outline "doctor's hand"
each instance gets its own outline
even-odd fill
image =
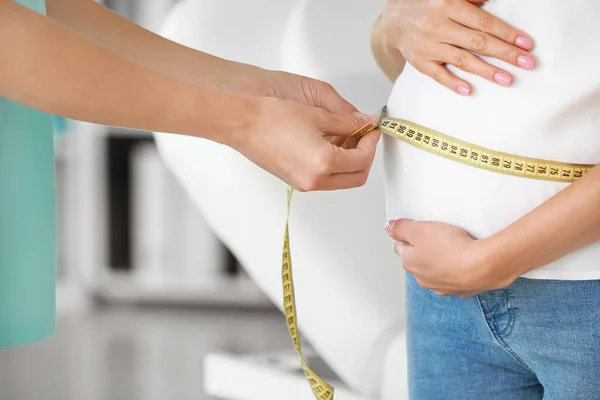
[[[265,92],[261,95],[266,96],[276,97],[284,100],[288,100],[315,107],[321,108],[331,113],[342,115],[349,115],[358,111],[352,104],[339,95],[333,86],[326,82],[304,76],[278,71],[268,71],[265,81]]]
[[[366,183],[380,135],[379,131],[373,131],[358,140],[349,140],[352,134],[368,123],[376,123],[377,117],[356,113],[352,115],[338,115],[317,107],[308,106],[297,102],[267,97],[258,99],[260,108],[251,125],[231,146],[256,164],[300,191],[343,189],[362,186]]]
[[[454,75],[445,66],[452,65],[460,69],[480,76],[490,81],[503,86],[510,86],[512,82],[511,74],[482,60],[472,53],[496,58],[528,70],[535,68],[535,60],[529,51],[534,46],[531,37],[478,7],[486,0],[389,0],[381,19],[381,39],[387,52],[392,56],[397,51],[413,66],[422,73],[431,77],[441,84],[462,95],[470,94],[472,89],[470,84]]]
[[[358,112],[355,106],[341,96],[332,85],[326,82],[304,76],[281,71],[274,71],[262,69],[260,91],[251,94],[257,96],[275,97],[283,100],[287,100],[314,107],[320,108],[333,114],[349,116]],[[349,138],[341,136],[329,136],[328,139],[331,143],[345,147],[355,147],[358,141],[354,138]]]
[[[493,252],[488,248],[486,240],[475,240],[465,231],[455,226],[438,222],[419,222],[403,219],[388,222],[385,229],[395,242],[395,250],[401,259],[404,269],[415,277],[421,287],[435,291],[439,296],[449,296],[470,297],[486,291],[502,288],[507,286],[517,278],[518,274],[506,265],[498,267],[494,261]]]
[[[269,96],[291,101],[310,106],[320,108],[333,114],[349,116],[358,112],[354,105],[349,102],[340,95],[331,84],[323,81],[295,74],[279,71],[266,71],[264,90],[261,96]],[[341,136],[330,136],[326,139],[335,145],[346,147],[355,147],[358,140]]]

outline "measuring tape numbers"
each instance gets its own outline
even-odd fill
[[[503,174],[535,179],[571,183],[580,178],[592,169],[596,165],[566,163],[521,156],[496,151],[477,146],[411,122],[382,116],[377,129],[383,133],[414,146],[420,149],[463,164]],[[381,113],[385,116],[385,107]]]
[[[527,178],[570,183],[576,181],[592,169],[596,165],[586,164],[573,164],[519,156],[487,149],[452,137],[420,125],[405,120],[386,117],[386,106],[381,111],[378,123],[365,125],[351,136],[360,137],[376,129],[387,135],[423,150],[466,165],[499,173]],[[284,302],[284,310],[288,329],[305,375],[317,400],[332,400],[334,395],[334,388],[315,373],[310,367],[302,354],[298,328],[296,303],[295,302],[289,235],[289,219],[293,189],[288,185],[286,219],[282,263],[282,279]]]

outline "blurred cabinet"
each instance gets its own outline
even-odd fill
[[[270,308],[271,304],[240,267],[238,262],[212,232],[183,189],[164,165],[157,152],[152,136],[147,133],[74,122],[67,137],[62,138],[64,149],[57,154],[61,242],[59,277],[62,288],[74,288],[59,295],[66,298],[76,292],[86,293],[90,297],[113,303],[172,305],[215,305]]]

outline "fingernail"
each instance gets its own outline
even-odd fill
[[[374,115],[371,115],[367,116],[369,122],[372,123],[377,123],[379,119],[378,116]]]
[[[378,117],[374,115],[370,115],[359,112],[355,112],[351,115],[356,118],[361,118],[368,122],[373,123],[378,121]]]
[[[384,227],[387,233],[390,234],[391,234],[391,225],[392,221],[388,221],[386,222]]]
[[[524,36],[518,36],[515,41],[515,44],[520,47],[526,50],[531,50],[533,47],[533,40],[528,37]]]
[[[533,70],[535,67],[535,59],[529,56],[518,56],[517,61],[518,65],[527,70]]]
[[[462,95],[467,96],[471,93],[471,90],[469,86],[463,84],[459,84],[457,87],[458,92]]]
[[[494,74],[494,78],[496,82],[502,86],[503,86],[507,87],[511,85],[512,81],[512,77],[509,75],[505,73],[498,72]]]

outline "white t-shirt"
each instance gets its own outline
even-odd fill
[[[491,149],[525,156],[566,162],[595,164],[600,161],[600,0],[491,0],[483,7],[490,13],[527,32],[534,38],[537,67],[534,71],[526,71],[497,60],[485,59],[513,73],[515,79],[512,88],[505,88],[455,69],[451,70],[474,85],[474,93],[470,96],[460,96],[418,72],[408,65],[397,81],[388,103],[388,111],[390,116],[409,120],[466,141]],[[387,191],[387,214],[390,219],[401,218],[442,221],[461,227],[477,238],[488,237],[501,230],[566,187],[566,183],[540,181],[504,175],[467,166],[433,155],[386,136],[384,141]],[[583,279],[600,279],[600,243],[596,243],[525,275],[531,278],[572,280]]]

